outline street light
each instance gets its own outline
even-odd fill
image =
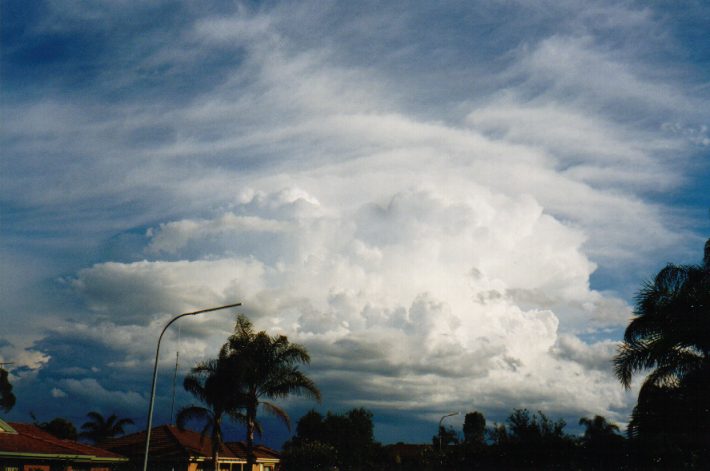
[[[158,340],[155,359],[151,390],[151,395],[149,405],[144,460],[143,471],[147,471],[147,467],[149,452],[149,448],[152,423],[152,419],[154,404],[156,385],[159,353],[160,349],[160,343],[165,332],[170,325],[182,317],[220,310],[233,307],[241,306],[241,303],[236,303],[228,305],[185,313],[178,315],[173,318],[166,324],[161,333]]]
[[[441,417],[439,424],[438,432],[439,434],[439,452],[443,451],[442,450],[442,424],[445,418],[457,415],[460,415],[460,412],[452,412]]]

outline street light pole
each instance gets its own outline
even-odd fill
[[[220,310],[233,307],[241,306],[241,302],[233,304],[217,307],[179,314],[173,318],[166,324],[161,333],[158,340],[154,365],[148,416],[144,460],[143,471],[147,471],[147,466],[149,454],[149,450],[154,404],[157,377],[158,361],[161,341],[164,334],[169,326],[182,317]]]
[[[460,412],[452,412],[441,417],[439,424],[438,432],[439,434],[439,451],[441,454],[442,448],[442,424],[445,418],[457,415],[460,415]]]

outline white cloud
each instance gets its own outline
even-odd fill
[[[147,401],[144,397],[137,393],[132,391],[125,391],[111,390],[106,388],[95,379],[90,378],[80,380],[72,379],[60,380],[63,389],[66,393],[85,400],[97,401],[97,402],[114,404],[114,407],[139,407],[147,405]]]
[[[515,384],[524,396],[527,392],[549,402],[563,394],[567,407],[581,409],[590,395],[574,395],[569,389],[617,383],[609,373],[593,372],[589,378],[572,383],[554,382],[561,370],[580,376],[588,365],[558,354],[567,345],[558,334],[618,325],[627,320],[603,313],[607,304],[625,312],[624,303],[589,289],[588,279],[595,266],[582,254],[583,235],[546,214],[531,196],[509,197],[474,187],[466,195],[443,188],[410,190],[394,193],[386,204],[371,201],[346,212],[328,204],[329,200],[298,190],[299,198],[279,196],[285,192],[256,193],[233,204],[231,210],[212,219],[174,221],[149,230],[152,251],[165,250],[178,257],[188,253],[193,260],[101,264],[82,271],[74,283],[96,313],[109,312],[120,323],[144,325],[152,312],[180,312],[192,307],[222,304],[231,296],[245,303],[244,309],[259,325],[284,334],[312,349],[314,374],[321,379],[353,374],[370,377],[358,387],[363,401],[381,402],[374,391],[401,407],[410,407],[436,389],[458,391],[446,397],[453,401],[463,401],[472,394],[489,401]],[[275,231],[282,240],[265,248],[247,240]],[[398,385],[388,386],[387,377],[412,382],[411,389],[403,396]],[[318,211],[301,211],[295,200],[317,202]],[[610,398],[594,400],[595,408],[611,408]],[[469,386],[453,388],[463,378],[468,378]],[[517,381],[530,375],[538,378],[537,382]],[[119,297],[132,293],[116,308]],[[119,337],[111,345],[123,348]],[[96,338],[111,337],[98,331]],[[219,233],[220,245],[213,243]]]
[[[541,4],[494,2],[459,6],[467,14],[379,5],[376,10],[344,13],[337,1],[324,8],[318,2],[252,10],[244,6],[205,17],[198,6],[176,30],[158,29],[103,45],[110,59],[90,63],[101,71],[82,94],[53,92],[9,101],[7,114],[18,117],[2,129],[10,163],[2,178],[2,199],[19,212],[13,241],[47,237],[52,244],[25,253],[53,253],[58,265],[9,278],[2,293],[37,290],[38,279],[60,276],[83,305],[47,325],[49,332],[37,347],[62,354],[105,347],[104,355],[76,357],[77,365],[56,365],[49,356],[10,340],[27,354],[18,361],[31,368],[74,376],[51,384],[50,395],[95,391],[96,401],[132,401],[138,373],[150,365],[156,334],[172,314],[240,300],[257,325],[306,344],[313,355],[313,371],[335,404],[368,404],[430,413],[432,408],[477,399],[481,407],[606,412],[624,409],[630,400],[604,366],[614,342],[583,343],[582,334],[602,335],[627,323],[630,307],[614,293],[592,289],[590,276],[598,269],[614,283],[636,286],[640,276],[691,238],[691,228],[662,204],[663,192],[682,190],[685,160],[695,146],[707,146],[705,100],[685,86],[693,81],[647,60],[666,45],[662,25],[650,10],[566,1]],[[190,362],[214,352],[228,334],[232,321],[228,316],[197,318],[182,325],[184,357]],[[70,8],[57,12],[38,28],[68,33],[108,23],[121,32],[131,12]],[[118,392],[108,371],[132,380]],[[133,243],[115,251],[115,238],[129,233]],[[83,259],[66,263],[67,240]],[[20,316],[39,318],[41,309],[25,309]]]
[[[644,72],[644,67],[619,53],[599,46],[592,37],[578,37],[566,35],[554,35],[545,39],[533,49],[521,51],[520,72],[530,85],[541,84],[548,90],[548,95],[566,95],[568,102],[573,103],[577,100],[582,100],[591,106],[598,100],[594,109],[598,109],[603,106],[625,106],[646,109],[653,108],[663,110],[692,109],[692,103],[683,92],[662,82],[640,76]]]
[[[472,112],[467,119],[472,126],[511,141],[543,148],[552,160],[550,166],[571,177],[571,179],[603,187],[623,187],[640,189],[670,188],[679,184],[679,176],[664,170],[663,161],[655,160],[654,155],[669,151],[678,145],[667,139],[662,141],[653,134],[635,136],[633,131],[574,107],[567,107],[552,103],[539,105],[524,103],[509,98],[496,101],[485,107]]]
[[[156,316],[198,309],[204,305],[228,305],[240,291],[250,292],[260,287],[264,269],[260,262],[252,260],[224,259],[219,261],[137,262],[128,264],[111,262],[102,263],[81,271],[71,285],[85,300],[93,313],[121,324],[145,325],[155,320]]]

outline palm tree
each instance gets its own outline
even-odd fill
[[[638,437],[655,433],[662,425],[656,422],[670,410],[685,410],[684,414],[674,417],[673,421],[686,432],[710,443],[710,345],[710,238],[705,245],[703,264],[697,265],[679,265],[669,264],[658,273],[654,280],[645,283],[636,298],[634,317],[626,329],[623,341],[614,359],[615,373],[624,387],[629,389],[634,373],[651,370],[642,385],[629,427],[629,436]]]
[[[134,425],[133,419],[127,418],[119,419],[115,413],[106,418],[98,412],[92,411],[86,415],[90,419],[81,426],[82,432],[79,434],[79,438],[88,440],[95,444],[101,443],[107,439],[119,436],[125,434],[124,427],[127,425]]]
[[[585,432],[583,438],[584,442],[589,443],[593,443],[607,440],[611,437],[618,436],[619,426],[610,422],[604,417],[596,414],[592,419],[585,417],[580,418],[579,425],[585,426]]]
[[[592,469],[606,470],[609,469],[625,469],[625,440],[619,433],[619,428],[616,424],[609,422],[604,416],[596,415],[592,418],[583,417],[579,420],[579,424],[585,427],[585,432],[583,436],[580,440],[581,452],[585,462]]]
[[[209,435],[212,454],[212,463],[213,469],[218,470],[218,452],[223,443],[222,436],[222,421],[225,415],[237,421],[243,421],[243,416],[240,412],[241,404],[239,395],[234,392],[241,390],[235,382],[236,376],[232,375],[225,367],[225,359],[221,357],[215,360],[210,360],[199,364],[191,370],[184,380],[183,385],[185,390],[189,392],[203,403],[205,407],[193,405],[184,407],[177,413],[177,424],[180,429],[184,429],[189,422],[194,421],[202,422],[204,425],[201,432],[202,439]]]
[[[270,400],[287,397],[291,394],[302,394],[320,401],[320,392],[311,379],[299,370],[299,364],[309,364],[311,358],[303,346],[289,342],[285,335],[271,336],[263,331],[256,333],[250,321],[242,315],[238,315],[234,332],[220,351],[220,360],[225,362],[226,366],[237,380],[239,391],[235,390],[233,395],[235,403],[241,403],[244,409],[246,422],[247,470],[255,463],[253,452],[255,431],[260,433],[260,425],[257,419],[257,411],[260,406],[267,412],[277,417],[290,429],[290,419],[285,411]]]

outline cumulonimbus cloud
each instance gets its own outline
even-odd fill
[[[678,77],[653,72],[640,48],[658,46],[659,23],[647,11],[616,5],[599,6],[570,2],[537,6],[490,2],[470,6],[471,18],[500,23],[491,39],[471,27],[450,35],[448,13],[387,6],[350,15],[336,2],[327,7],[288,5],[254,11],[242,6],[216,17],[197,12],[174,30],[156,22],[150,35],[131,35],[103,46],[115,53],[98,67],[96,82],[78,101],[75,92],[18,100],[7,105],[17,118],[2,131],[15,162],[1,180],[5,200],[39,209],[42,225],[29,217],[15,223],[29,233],[57,233],[65,245],[109,247],[61,278],[77,309],[54,320],[32,349],[22,344],[23,362],[36,373],[19,384],[40,380],[57,400],[75,396],[84,384],[106,401],[138,402],[152,360],[154,333],[174,313],[239,300],[258,327],[286,334],[312,351],[312,371],[333,408],[361,404],[422,414],[477,398],[479,408],[500,411],[523,405],[561,413],[605,413],[621,420],[630,402],[605,365],[613,354],[613,338],[631,315],[624,295],[661,252],[671,254],[695,238],[655,196],[684,184],[683,163],[707,137],[703,119]],[[191,362],[214,353],[231,329],[232,318],[209,317],[185,324],[179,344],[175,331],[166,338]],[[50,9],[49,19],[35,26],[35,34],[100,30],[101,13]],[[600,270],[617,292],[596,290],[591,277]],[[120,23],[132,15],[115,13],[102,19]],[[432,14],[443,21],[422,29]],[[510,21],[498,21],[499,8]]]

